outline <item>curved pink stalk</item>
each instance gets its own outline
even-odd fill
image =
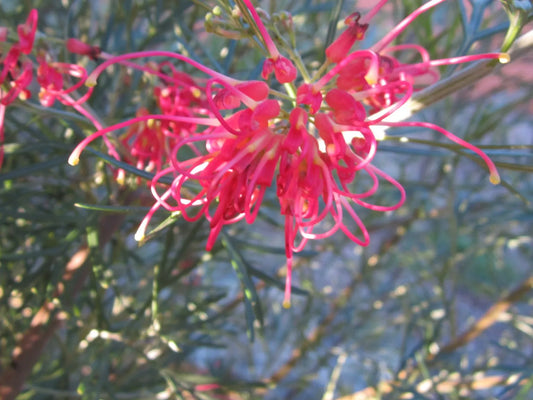
[[[357,58],[367,58],[371,60],[368,70],[367,75],[370,77],[374,78],[374,74],[377,77],[379,69],[379,57],[377,53],[373,51],[369,50],[358,50],[351,53],[347,56],[326,74],[320,79],[312,85],[314,90],[314,91],[318,91],[324,87],[338,72],[353,60]]]
[[[366,156],[360,160],[359,164],[353,167],[353,171],[358,171],[362,169],[367,167],[373,159],[377,151],[377,141],[372,131],[368,128],[369,129],[359,129],[359,132],[363,135],[364,139],[368,142],[368,151]],[[352,142],[353,144],[353,139]]]
[[[374,118],[368,116],[366,120],[369,123],[375,124],[380,122],[395,112],[406,103],[411,97],[413,93],[413,87],[412,83],[408,81],[404,73],[402,72],[399,77],[400,77],[400,81],[392,84],[387,85],[388,90],[392,87],[404,87],[407,89],[404,95],[401,99],[390,106],[384,109],[380,112],[378,116]]]
[[[370,243],[370,237],[365,225],[349,203],[347,199],[338,195],[338,204],[339,218],[342,218],[342,210],[344,205],[344,208],[352,218],[362,232],[363,236],[363,240],[354,235],[344,224],[344,223],[340,225],[340,229],[344,232],[347,237],[355,243],[360,245],[364,247]]]
[[[430,60],[419,64],[413,64],[408,67],[415,68],[420,65],[426,65],[432,67],[447,65],[451,65],[469,62],[486,59],[498,59],[503,65],[511,60],[507,53],[485,53],[483,54],[476,54],[464,56],[453,57],[445,59]]]
[[[431,0],[414,11],[402,21],[394,28],[387,35],[374,45],[372,46],[371,50],[378,52],[382,51],[385,47],[389,45],[409,24],[421,14],[447,0]]]
[[[368,23],[379,11],[388,0],[380,0],[371,10],[364,15],[361,21],[362,25],[364,23]]]
[[[3,163],[4,155],[4,133],[5,129],[4,126],[5,116],[5,112],[6,106],[4,105],[0,102],[0,170],[1,168]],[[0,87],[0,94],[2,90]]]
[[[378,123],[381,125],[395,127],[422,127],[438,131],[450,140],[458,144],[475,153],[481,157],[487,166],[490,173],[490,181],[494,184],[500,184],[500,179],[499,174],[495,165],[491,159],[482,150],[475,146],[456,136],[450,132],[439,126],[431,123],[418,121],[408,122],[390,122],[382,121]]]
[[[245,4],[250,12],[260,32],[265,43],[266,48],[271,58],[276,59],[280,56],[280,54],[277,48],[269,34],[268,31],[262,22],[260,17],[255,9],[253,3],[249,0],[242,0]]]
[[[210,76],[227,82],[234,85],[239,83],[240,81],[217,72],[207,67],[200,63],[180,54],[168,51],[163,51],[156,50],[152,51],[145,51],[130,53],[113,57],[108,59],[94,69],[88,77],[85,85],[92,86],[96,85],[97,78],[105,69],[111,65],[127,60],[140,58],[155,57],[166,57],[180,60],[189,64]]]
[[[144,240],[146,230],[150,221],[152,217],[155,213],[160,207],[163,201],[170,195],[170,191],[168,191],[162,196],[161,200],[156,200],[156,202],[150,209],[141,222],[134,236],[135,241],[140,241]]]
[[[73,166],[79,164],[79,157],[81,153],[90,142],[113,131],[126,127],[139,122],[158,119],[163,120],[179,122],[185,122],[202,125],[211,126],[219,126],[219,120],[207,118],[185,117],[166,115],[161,115],[156,114],[152,115],[148,115],[140,116],[99,130],[81,141],[75,148],[69,157],[68,163]]]
[[[214,133],[195,135],[182,139],[174,146],[170,160],[174,172],[185,176],[188,178],[204,178],[197,171],[193,172],[188,171],[198,167],[194,162],[203,158],[204,162],[213,158],[220,150],[210,151],[208,155],[202,156],[201,155],[193,159],[189,159],[184,161],[179,161],[178,156],[179,150],[185,145],[190,145],[195,142],[206,141],[216,139],[229,139],[231,134],[226,132],[222,133]],[[187,166],[187,169],[183,168]]]
[[[95,127],[95,128],[99,130],[103,128],[103,125],[87,110],[80,104],[76,103],[76,100],[75,100],[68,95],[64,94],[63,99],[67,105],[71,106],[77,111],[89,120]]]
[[[63,103],[72,107],[82,115],[86,117],[94,126],[97,130],[103,129],[103,125],[82,105],[80,101],[76,101],[67,94],[62,94],[62,101]],[[108,138],[104,134],[103,138],[104,142],[108,149],[110,155],[117,160],[120,160],[120,157],[115,147]],[[88,96],[92,92],[92,88],[89,89]]]
[[[382,206],[369,203],[357,198],[353,199],[355,203],[374,211],[386,212],[387,211],[393,211],[401,207],[404,203],[406,199],[406,194],[405,190],[401,184],[393,178],[374,166],[368,164],[368,169],[372,170],[375,174],[380,176],[386,180],[398,189],[400,193],[400,200],[395,204],[391,206]]]
[[[430,57],[429,53],[425,48],[420,45],[414,44],[400,44],[398,45],[390,46],[384,49],[380,52],[382,55],[399,51],[405,50],[409,50],[413,49],[415,50],[419,53],[423,63],[426,63],[430,61]]]
[[[352,200],[369,197],[376,193],[376,192],[379,187],[379,181],[377,175],[372,171],[368,168],[363,168],[365,169],[360,170],[368,173],[372,181],[372,185],[369,189],[364,192],[358,193],[353,193],[348,189],[347,185],[353,182],[341,182],[342,191],[340,188],[335,188],[334,191],[340,195]]]
[[[284,308],[290,308],[291,304],[290,300],[291,296],[292,274],[292,270],[293,254],[292,247],[295,239],[294,234],[294,217],[290,215],[285,215],[285,250],[287,262],[286,263],[287,273],[285,283],[285,287],[283,305]]]

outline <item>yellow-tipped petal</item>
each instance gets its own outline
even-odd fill
[[[124,174],[119,174],[116,179],[116,181],[120,186],[124,186],[125,182],[125,178]]]
[[[85,86],[89,87],[93,87],[97,85],[96,79],[93,79],[95,78],[89,76],[85,82]]]
[[[134,236],[134,238],[137,242],[141,242],[145,239],[145,235],[147,224],[148,226],[148,221],[145,217],[139,226]]]
[[[144,240],[145,236],[143,231],[138,230],[135,234],[134,237],[134,239],[138,242],[140,242]]]
[[[291,307],[291,302],[287,300],[286,300],[284,301],[283,302],[283,308],[288,309]]]
[[[193,96],[198,99],[201,97],[202,93],[202,91],[200,89],[196,88],[192,88],[190,89]]]
[[[497,175],[491,175],[490,178],[490,182],[495,185],[499,184],[501,181],[500,177]]]
[[[370,68],[364,78],[366,82],[370,85],[373,85],[377,83],[378,79],[378,73],[377,69],[373,68]]]
[[[511,60],[511,58],[509,54],[507,53],[501,53],[499,57],[499,62],[503,64],[509,63]]]
[[[68,164],[72,166],[76,166],[79,162],[79,157],[77,155],[73,154],[68,158]]]

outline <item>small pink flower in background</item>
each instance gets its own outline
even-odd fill
[[[40,103],[46,107],[51,107],[57,100],[67,106],[73,107],[94,122],[94,118],[85,110],[78,106],[89,98],[91,90],[75,101],[70,94],[83,87],[87,74],[84,68],[75,64],[70,64],[53,61],[48,53],[41,49],[35,50],[34,45],[38,19],[38,11],[34,8],[29,14],[25,23],[17,26],[18,40],[9,49],[5,55],[0,54],[0,167],[2,166],[4,153],[3,146],[5,129],[4,122],[6,107],[17,99],[26,100],[32,96],[28,88],[33,81],[35,76],[40,87],[39,96]],[[8,28],[0,28],[0,41],[5,42],[7,38]],[[32,51],[36,53],[37,67],[30,55]]]
[[[101,49],[97,46],[93,46],[85,43],[77,39],[73,38],[69,38],[66,42],[66,47],[69,52],[76,54],[87,56],[96,61],[101,54]]]
[[[23,58],[23,55],[28,55],[32,50],[37,26],[38,12],[34,8],[30,13],[25,24],[22,24],[17,27],[18,37],[18,41],[13,44],[6,54],[0,54],[0,63],[1,67],[0,76],[0,101],[3,105],[7,105],[15,100],[21,93],[25,99],[28,95],[27,86],[32,82],[32,71],[33,65],[30,59]],[[2,41],[6,41],[8,28],[2,28]],[[10,87],[9,91],[3,88],[5,84]]]
[[[147,121],[140,121],[130,126],[126,133],[120,139],[121,143],[126,151],[125,157],[128,162],[131,158],[131,163],[139,169],[149,171],[160,171],[163,165],[167,162],[170,151],[168,147],[172,146],[172,142],[167,146],[164,134],[162,130],[160,122],[156,120],[149,120]],[[139,117],[148,115],[149,111],[144,108],[140,108],[135,116]]]
[[[170,158],[173,157],[173,152],[180,140],[193,134],[197,129],[198,125],[194,120],[199,116],[207,115],[209,106],[205,94],[205,90],[188,75],[178,71],[168,63],[163,63],[157,67],[160,72],[165,68],[169,68],[171,72],[167,82],[154,88],[153,94],[162,115],[179,118],[166,119],[156,118],[144,118],[151,114],[146,108],[142,107],[136,112],[136,117],[129,121],[129,127],[126,133],[121,136],[120,140],[125,151],[124,160],[134,165],[139,169],[154,172],[159,172],[171,163]]]
[[[41,87],[39,98],[42,105],[48,107],[52,106],[56,98],[55,94],[61,91],[63,87],[63,75],[51,64],[45,61],[43,57],[39,61],[39,66],[37,70],[37,80]]]
[[[18,25],[17,30],[19,40],[16,46],[20,49],[21,52],[27,55],[32,51],[35,35],[37,27],[38,15],[38,11],[35,9],[31,10],[25,23]]]
[[[30,93],[28,87],[32,81],[33,77],[33,63],[28,59],[22,56],[29,54],[33,47],[34,39],[37,26],[38,12],[34,8],[30,13],[25,23],[17,26],[18,37],[18,41],[12,45],[5,55],[0,53],[0,156],[0,169],[2,165],[4,157],[4,135],[5,131],[4,122],[6,107],[18,98],[24,100],[30,97]],[[3,26],[0,30],[0,42],[5,42],[7,39],[8,29]]]
[[[7,39],[8,32],[8,28],[6,27],[1,27],[0,25],[0,42],[5,42]]]

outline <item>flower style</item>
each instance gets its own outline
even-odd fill
[[[490,53],[432,61],[425,48],[414,44],[391,45],[392,41],[418,16],[446,0],[431,0],[417,9],[370,49],[349,51],[357,41],[361,41],[373,17],[387,1],[381,0],[364,17],[355,12],[345,20],[347,28],[326,50],[326,63],[318,70],[323,74],[312,79],[299,60],[291,60],[281,54],[250,0],[242,0],[242,13],[249,13],[260,33],[267,57],[263,65],[262,78],[266,81],[273,71],[278,83],[288,88],[286,95],[271,89],[265,81],[242,81],[224,75],[180,54],[162,51],[149,51],[109,57],[87,77],[86,84],[94,86],[99,75],[111,64],[124,64],[158,77],[166,84],[153,92],[162,114],[150,114],[142,108],[134,119],[99,130],[81,142],[72,153],[69,162],[76,165],[83,149],[93,140],[115,130],[130,127],[122,141],[139,168],[149,168],[156,172],[150,184],[155,203],[140,224],[135,239],[142,240],[153,216],[159,208],[178,213],[189,222],[204,218],[210,222],[210,234],[207,243],[208,251],[212,248],[222,227],[239,221],[254,222],[266,191],[274,184],[285,224],[285,249],[287,261],[287,273],[284,305],[289,307],[293,254],[302,250],[308,241],[325,238],[340,230],[358,245],[366,246],[371,238],[356,210],[357,206],[383,212],[399,209],[405,201],[405,191],[397,181],[371,164],[379,146],[373,129],[380,126],[418,126],[438,131],[451,140],[477,153],[486,163],[493,183],[500,181],[494,164],[481,150],[436,125],[422,122],[392,122],[388,119],[421,87],[438,80],[437,67],[483,59],[505,59],[506,55]],[[165,57],[187,63],[206,75],[208,79],[200,80],[177,70],[168,62],[162,63],[158,69],[131,61],[145,57]],[[372,197],[384,182],[398,191],[397,201],[390,205],[373,204]],[[408,64],[400,62],[395,55],[406,50],[419,54],[420,62]],[[371,178],[369,187],[359,187],[361,173]],[[80,46],[80,52],[91,56],[92,48]],[[304,79],[298,82],[298,71]]]

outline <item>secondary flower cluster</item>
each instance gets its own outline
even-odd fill
[[[0,161],[0,168],[3,162],[4,120],[6,107],[10,104],[18,97],[24,99],[28,98],[30,94],[27,88],[32,81],[33,77],[33,63],[26,57],[32,51],[35,33],[37,25],[37,10],[32,10],[25,23],[18,26],[17,31],[18,35],[18,39],[5,53],[3,47],[0,53]],[[8,34],[8,29],[4,27],[0,27],[0,44],[7,42]]]
[[[113,56],[101,52],[99,48],[72,39],[67,42],[68,51],[104,61],[87,76],[82,68],[58,63],[39,62],[42,104],[49,105],[56,99],[74,108],[91,120],[97,130],[78,145],[69,158],[69,164],[76,165],[84,148],[96,138],[103,137],[112,156],[155,174],[149,185],[155,201],[137,230],[136,239],[142,241],[154,213],[161,209],[179,213],[187,222],[205,218],[211,225],[206,249],[212,249],[223,226],[243,220],[252,224],[257,216],[266,191],[274,186],[285,223],[285,242],[287,273],[284,305],[289,306],[293,253],[303,250],[309,240],[325,238],[340,230],[357,244],[364,246],[369,243],[369,234],[355,209],[361,207],[377,211],[390,211],[401,207],[405,200],[405,191],[397,181],[371,164],[378,147],[374,128],[385,126],[421,126],[439,131],[449,139],[477,153],[486,163],[493,183],[500,181],[494,164],[481,150],[433,124],[420,122],[389,122],[388,118],[406,103],[415,89],[438,80],[437,66],[466,62],[483,58],[504,59],[506,55],[496,53],[432,60],[425,48],[412,44],[390,45],[394,40],[416,17],[446,0],[432,0],[417,9],[370,49],[351,51],[355,43],[363,39],[372,18],[387,1],[381,0],[364,17],[355,12],[345,20],[347,27],[326,50],[326,61],[312,77],[301,62],[284,56],[277,47],[251,1],[242,0],[243,7],[231,15],[252,22],[267,55],[262,72],[262,80],[241,81],[215,71],[181,54],[156,50]],[[156,77],[160,83],[152,92],[159,110],[156,115],[141,107],[134,118],[105,128],[82,105],[90,96],[100,74],[113,64],[121,64]],[[393,205],[374,204],[371,199],[384,182],[397,189],[398,195]],[[171,61],[185,62],[206,76],[198,78],[179,71]],[[397,55],[402,52],[416,52],[421,61],[409,64],[400,62]],[[65,73],[80,79],[70,89],[64,89],[62,78]],[[69,93],[79,88],[82,82],[90,89],[75,102]],[[126,130],[113,145],[107,134],[122,129]],[[134,62],[148,57],[165,59],[158,63],[151,61],[145,64]],[[35,33],[36,14],[24,26]],[[10,76],[13,83],[25,67],[23,63]],[[2,98],[11,99],[13,95],[2,92]],[[272,87],[287,89],[284,94]],[[360,181],[371,183],[361,188]],[[25,85],[17,83],[20,92]]]
[[[4,154],[3,149],[5,125],[5,113],[7,106],[11,104],[18,99],[23,101],[29,99],[32,94],[29,88],[35,76],[40,89],[38,95],[40,103],[46,107],[52,106],[56,100],[79,111],[84,115],[89,116],[79,105],[87,100],[90,95],[90,91],[76,101],[69,95],[83,87],[87,74],[86,70],[78,65],[54,61],[44,45],[36,49],[35,41],[38,19],[38,10],[32,9],[24,23],[17,26],[17,39],[6,52],[9,36],[9,30],[5,27],[0,27],[0,169],[3,162]],[[74,78],[77,82],[65,89],[65,84],[70,84],[70,78]],[[30,57],[33,52],[36,62]]]

